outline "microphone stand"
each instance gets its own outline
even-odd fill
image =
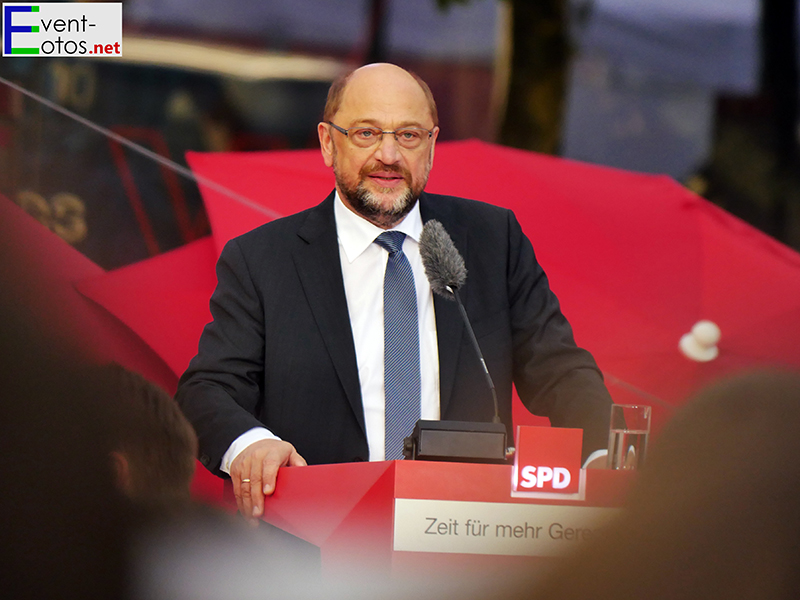
[[[407,460],[431,460],[455,462],[494,463],[507,463],[507,430],[500,418],[496,390],[457,288],[446,286],[455,298],[457,303],[470,339],[482,366],[486,380],[491,392],[494,406],[494,415],[491,423],[480,422],[419,420],[415,426],[413,433],[404,440],[404,455]]]
[[[467,315],[465,308],[458,292],[458,288],[453,288],[447,285],[447,289],[454,295],[474,349],[479,359],[483,369],[487,383],[490,389],[492,395],[494,410],[493,423],[502,423],[499,414],[499,410],[495,386],[489,372],[472,327]]]

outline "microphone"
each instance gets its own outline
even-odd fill
[[[454,300],[455,292],[466,282],[467,270],[463,259],[446,230],[439,221],[431,220],[424,225],[420,238],[419,250],[427,278],[433,292],[450,300]]]
[[[425,272],[433,292],[447,299],[456,301],[474,349],[481,363],[487,383],[490,389],[494,405],[494,415],[491,423],[451,421],[439,421],[419,420],[411,436],[405,439],[404,455],[411,460],[444,460],[462,462],[507,463],[506,429],[500,418],[495,387],[458,291],[466,283],[467,271],[463,258],[441,223],[433,219],[424,225],[420,238],[419,249]]]

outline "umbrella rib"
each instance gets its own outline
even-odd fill
[[[220,193],[252,209],[265,214],[270,218],[277,219],[283,215],[265,206],[261,205],[238,193],[214,181],[196,173],[168,158],[149,150],[134,142],[39,95],[0,76],[0,82],[14,90],[69,118],[102,135],[172,170],[199,185],[203,185]]]

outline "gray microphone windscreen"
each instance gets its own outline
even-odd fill
[[[466,282],[467,272],[464,261],[444,227],[441,223],[435,220],[430,220],[424,226],[420,238],[419,251],[432,291],[448,299],[454,299],[453,294],[447,288],[448,286],[454,289],[460,288]]]

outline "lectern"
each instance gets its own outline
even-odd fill
[[[425,574],[481,568],[526,568],[534,562],[552,559],[589,541],[598,527],[618,512],[632,475],[624,471],[588,470],[580,471],[580,493],[561,498],[554,494],[512,496],[512,466],[506,465],[400,461],[281,468],[275,494],[266,500],[263,520],[321,548],[323,575],[334,575],[368,569],[371,575]]]

